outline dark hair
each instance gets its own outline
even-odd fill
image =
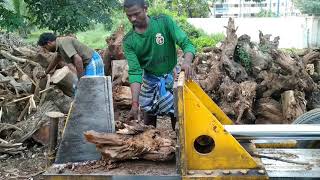
[[[144,0],[125,0],[123,6],[125,8],[129,8],[136,5],[142,8],[143,8],[149,4]]]
[[[40,46],[44,46],[45,45],[49,42],[55,41],[57,37],[52,33],[44,33],[40,35],[39,39],[37,44]]]

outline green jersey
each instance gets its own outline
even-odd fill
[[[143,71],[158,76],[166,74],[172,72],[177,63],[177,59],[176,44],[185,52],[183,53],[189,52],[195,54],[195,49],[194,47],[186,35],[176,23],[168,16],[164,15],[161,15],[156,17],[150,17],[150,19],[147,30],[143,33],[138,33],[134,31],[134,29],[127,33],[123,41],[123,45],[125,57],[127,59],[129,67],[129,82],[132,83],[136,82],[138,83],[142,83],[142,79]]]

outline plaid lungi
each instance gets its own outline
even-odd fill
[[[172,73],[161,76],[156,76],[151,74],[145,73],[144,72],[143,82],[141,88],[139,99],[139,101],[141,109],[145,111],[154,115],[167,115],[171,113],[174,113],[174,106],[173,85],[174,81]]]

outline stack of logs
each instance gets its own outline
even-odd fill
[[[0,159],[6,158],[9,155],[21,154],[26,148],[26,141],[32,139],[44,145],[48,145],[49,125],[48,127],[49,118],[44,115],[50,111],[59,111],[67,114],[72,98],[67,96],[59,89],[54,86],[50,85],[52,81],[59,84],[62,84],[58,82],[62,81],[61,75],[48,76],[42,79],[39,78],[49,63],[56,57],[56,53],[49,53],[25,44],[19,38],[7,33],[0,33]]]

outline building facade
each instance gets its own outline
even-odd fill
[[[293,0],[266,0],[260,3],[252,2],[254,1],[236,0],[221,0],[211,5],[212,18],[213,17],[219,18],[228,17],[254,17],[261,16],[261,14],[265,14],[267,13],[271,16],[295,16],[300,15],[299,9],[295,8],[295,7],[292,1]]]

